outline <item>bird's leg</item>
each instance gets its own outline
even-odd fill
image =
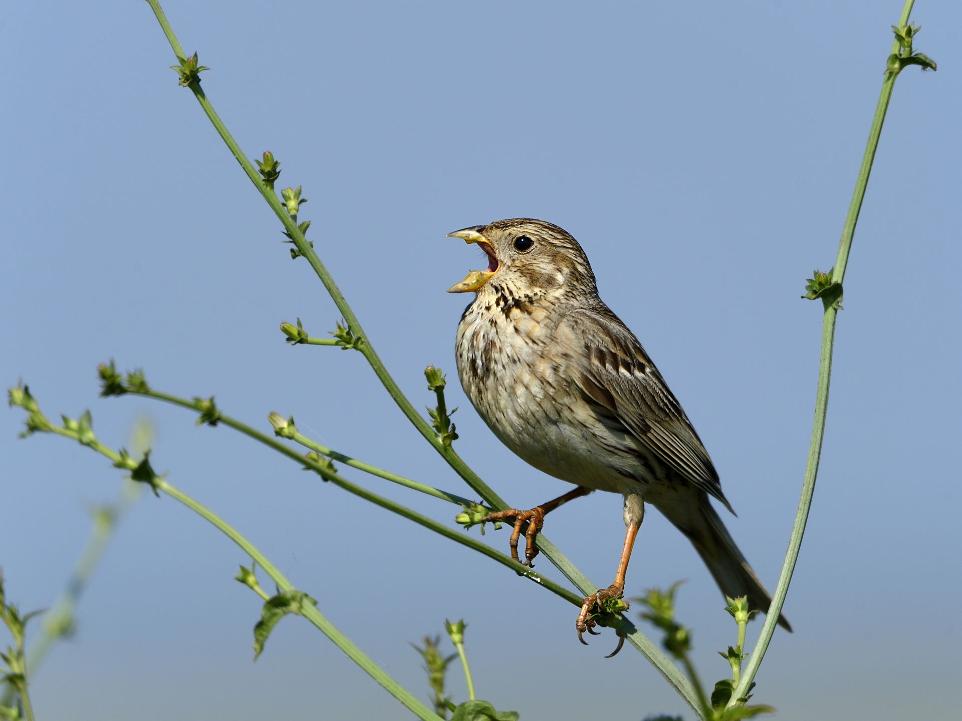
[[[644,516],[644,504],[641,496],[636,494],[625,494],[624,515],[626,526],[626,534],[614,581],[608,588],[599,590],[584,599],[576,624],[578,638],[584,645],[583,633],[597,634],[593,629],[597,625],[594,616],[605,611],[605,601],[623,598],[626,574],[634,544]],[[621,648],[625,640],[621,636],[618,646],[610,656],[615,655]]]
[[[509,543],[512,559],[520,563],[518,547],[523,525],[528,524],[525,532],[526,542],[525,556],[526,560],[524,565],[532,566],[532,562],[539,552],[535,544],[536,536],[543,526],[544,516],[551,511],[572,500],[587,495],[593,491],[589,488],[579,486],[571,491],[528,510],[508,509],[490,513],[485,517],[484,521],[499,521],[514,522],[513,530]]]

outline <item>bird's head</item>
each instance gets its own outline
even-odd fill
[[[488,260],[488,269],[470,271],[464,279],[450,288],[449,293],[480,292],[485,287],[506,292],[512,296],[533,299],[546,296],[577,296],[596,292],[595,279],[586,255],[576,240],[565,230],[546,221],[524,218],[498,220],[486,225],[474,226],[451,232],[449,236],[463,239],[466,243],[480,245]]]

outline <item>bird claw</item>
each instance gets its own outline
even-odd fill
[[[586,632],[594,636],[601,635],[595,628],[598,624],[596,617],[614,612],[609,606],[613,600],[621,604],[623,610],[627,609],[627,602],[622,601],[623,587],[614,584],[606,589],[600,589],[595,593],[588,596],[584,599],[576,624],[578,640],[584,645],[589,645],[582,636]],[[610,658],[618,654],[625,643],[625,636],[618,632],[618,643],[615,649],[604,658]]]
[[[615,648],[612,652],[605,656],[605,658],[612,658],[620,652],[624,645],[626,637],[620,633],[618,635],[618,642]]]
[[[508,509],[491,513],[485,517],[484,521],[498,521],[513,522],[513,530],[509,542],[511,556],[514,561],[533,569],[533,560],[540,552],[535,543],[537,535],[543,527],[545,510],[539,506],[528,510]],[[519,542],[525,523],[528,528],[523,532],[526,540],[525,553],[525,561],[521,562],[518,551]]]

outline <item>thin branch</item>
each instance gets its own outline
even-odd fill
[[[29,412],[28,432],[49,432],[78,442],[110,460],[115,467],[131,472],[131,478],[149,484],[155,493],[162,493],[176,500],[202,517],[230,539],[261,568],[277,585],[280,592],[293,592],[297,590],[279,569],[236,529],[208,508],[154,473],[147,462],[147,456],[139,463],[124,451],[115,451],[99,441],[91,430],[89,414],[78,423],[65,418],[64,426],[55,426],[44,416],[31,397],[33,409],[23,406]],[[323,615],[313,604],[306,603],[297,611],[326,636],[359,667],[414,714],[424,721],[440,721],[440,717],[436,715],[381,668]],[[146,468],[142,475],[137,474]]]
[[[403,393],[381,360],[352,309],[296,221],[278,198],[271,185],[266,184],[230,133],[201,88],[199,80],[195,79],[187,84],[219,135],[251,181],[280,220],[299,254],[306,259],[324,286],[353,333],[363,341],[355,347],[365,358],[380,381],[402,412],[424,438],[486,503],[497,510],[508,506],[460,457],[453,449],[439,440],[431,427]],[[685,677],[652,641],[635,629],[623,616],[619,628],[632,628],[626,639],[648,658],[694,710],[698,711],[698,703],[694,691]],[[537,544],[544,556],[585,595],[593,593],[598,589],[544,534],[539,534]],[[186,56],[157,0],[148,1],[174,53],[181,62]]]
[[[554,593],[575,606],[581,607],[582,598],[555,582],[516,562],[507,555],[499,552],[463,532],[446,526],[403,505],[349,481],[336,472],[330,464],[300,453],[278,440],[216,409],[212,416],[211,425],[222,424],[280,453],[300,466],[316,472],[326,481],[350,493],[407,519],[459,544],[474,550],[507,567],[521,576]],[[202,399],[191,400],[149,388],[144,387],[137,389],[129,388],[128,393],[166,402],[201,414],[210,413],[210,401]]]
[[[456,494],[433,487],[373,465],[325,446],[301,433],[290,418],[285,418],[279,414],[271,413],[269,419],[277,435],[291,440],[309,450],[348,466],[418,492],[461,506],[475,506],[476,502]]]
[[[822,336],[813,427],[810,445],[800,498],[787,551],[769,610],[757,641],[728,704],[733,705],[746,695],[758,671],[770,643],[788,591],[804,534],[814,492],[826,422],[836,321],[842,298],[842,284],[859,214],[866,190],[885,117],[898,72],[888,71],[885,75],[851,201],[843,227],[836,263],[824,288],[810,297],[822,297],[824,305]],[[898,27],[906,27],[915,0],[905,0]],[[892,54],[898,55],[901,49],[898,39],[893,43]]]

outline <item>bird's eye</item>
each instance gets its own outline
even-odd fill
[[[527,252],[533,247],[534,241],[529,237],[525,235],[516,237],[513,243],[515,249],[520,252]]]

